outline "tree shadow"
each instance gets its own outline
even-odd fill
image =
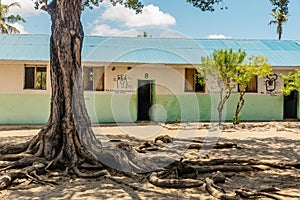
[[[44,186],[34,183],[28,185],[28,180],[18,185],[15,185],[4,191],[0,191],[0,198],[7,199],[106,199],[134,199],[138,200],[143,199],[213,199],[203,188],[193,188],[179,189],[161,188],[154,186],[143,179],[135,179],[127,177],[115,177],[139,189],[136,190],[123,184],[119,184],[107,178],[83,179],[67,177],[57,177],[52,179],[59,185],[51,186]],[[219,138],[217,142],[229,142],[237,144],[241,148],[219,149],[210,149],[206,158],[194,156],[194,160],[202,161],[214,159],[251,159],[263,161],[288,163],[295,162],[300,162],[300,139],[293,139],[276,137],[274,138],[257,138],[235,139]],[[218,184],[228,192],[232,192],[236,189],[241,188],[246,188],[250,190],[259,190],[263,188],[275,187],[278,188],[282,198],[289,199],[300,199],[300,169],[283,169],[268,167],[264,170],[260,170],[244,172],[225,172],[226,180],[224,184]],[[122,135],[104,136],[113,145],[123,142],[127,142],[136,147],[146,140],[139,139]],[[182,157],[189,159],[191,154],[195,155],[199,155],[201,150],[191,149],[186,149],[186,143],[175,143],[168,146],[177,145],[176,148],[181,150],[179,152],[171,151],[172,154],[178,153]],[[2,142],[24,142],[32,137],[23,136],[25,137],[2,137],[0,146]],[[202,180],[206,177],[211,177],[212,173],[198,175],[198,178]],[[170,153],[168,147],[161,152]],[[194,140],[203,141],[203,138],[193,138]],[[159,153],[160,158],[165,154]],[[155,152],[148,153],[155,155]],[[181,148],[180,144],[185,144]]]

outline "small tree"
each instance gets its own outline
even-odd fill
[[[282,75],[282,77],[284,81],[284,87],[281,88],[281,92],[285,95],[290,95],[291,92],[297,90],[295,91],[300,91],[300,70],[296,70],[294,73],[290,73],[287,75]]]
[[[289,0],[270,0],[270,3],[275,7],[271,10],[273,11],[269,15],[275,19],[269,22],[269,26],[270,25],[274,24],[277,25],[277,29],[278,39],[280,40],[282,36],[283,30],[283,24],[287,22],[290,15],[288,9]]]
[[[243,65],[240,65],[236,67],[237,72],[235,75],[234,81],[239,85],[239,101],[238,101],[235,113],[233,120],[233,124],[238,124],[239,122],[239,115],[245,103],[244,95],[246,94],[247,87],[253,78],[258,77],[264,77],[270,74],[271,74],[272,69],[270,64],[268,64],[267,59],[267,58],[260,56],[252,56],[248,58],[248,63],[244,63]]]
[[[278,38],[280,41],[282,36],[283,30],[283,24],[287,22],[290,15],[291,14],[285,14],[281,11],[272,10],[272,13],[271,11],[270,16],[274,17],[274,20],[272,20],[268,23],[270,24],[268,25],[277,24],[277,30]]]
[[[198,71],[206,76],[210,74],[218,79],[220,89],[219,93],[220,101],[217,108],[218,112],[219,127],[221,126],[222,118],[222,112],[225,104],[229,98],[235,86],[234,84],[234,80],[236,76],[238,66],[242,65],[246,55],[244,51],[239,50],[235,52],[231,49],[227,50],[215,50],[212,55],[205,57],[201,57],[202,63],[202,67],[198,68]]]
[[[20,21],[25,22],[24,18],[23,18],[19,15],[15,15],[9,14],[9,10],[14,7],[20,7],[20,4],[16,2],[12,3],[8,5],[4,4],[1,3],[1,0],[0,1],[0,33],[19,33],[19,30],[11,24],[15,23]]]

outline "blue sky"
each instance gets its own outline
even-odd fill
[[[268,0],[226,0],[224,5],[229,8],[226,10],[220,10],[220,6],[216,6],[216,12],[203,12],[189,4],[184,0],[142,0],[145,6],[142,14],[136,16],[133,11],[129,11],[121,6],[113,7],[110,4],[106,3],[99,7],[91,10],[85,10],[82,16],[82,20],[86,36],[87,35],[132,36],[136,36],[144,31],[153,37],[178,37],[201,38],[229,38],[252,39],[277,39],[276,26],[269,26],[268,22],[272,19],[269,15],[272,8]],[[45,12],[34,10],[32,0],[19,0],[23,9],[15,9],[11,12],[23,15],[28,22],[16,25],[21,29],[21,33],[27,33],[50,34],[50,26],[51,24],[49,16]],[[289,9],[291,14],[289,20],[284,26],[282,39],[293,40],[300,40],[300,0],[290,0],[290,5]],[[14,0],[2,0],[2,3],[12,2]]]

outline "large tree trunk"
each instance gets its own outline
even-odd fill
[[[51,79],[52,92],[51,99],[51,114],[46,128],[42,129],[36,138],[33,139],[28,149],[29,153],[34,154],[39,157],[43,157],[47,160],[51,161],[51,165],[55,166],[59,166],[72,171],[78,175],[85,176],[77,170],[81,163],[103,164],[120,171],[134,172],[141,172],[150,171],[155,165],[149,161],[139,157],[134,153],[125,151],[119,148],[102,148],[101,144],[96,138],[93,132],[90,119],[88,115],[84,99],[81,63],[82,44],[84,36],[82,25],[80,19],[82,8],[81,0],[54,0],[48,5],[47,10],[51,17],[52,23],[52,33],[50,41],[50,57]]]
[[[81,0],[55,0],[48,5],[47,10],[51,17],[52,23],[52,33],[50,41],[50,62],[51,84],[52,89],[51,98],[51,112],[47,126],[41,130],[37,137],[33,140],[28,149],[38,156],[42,156],[49,160],[55,160],[54,164],[58,164],[65,167],[70,168],[74,167],[79,160],[94,159],[87,150],[82,140],[83,137],[93,145],[99,146],[91,128],[91,124],[84,101],[82,82],[81,57],[82,44],[84,35],[82,25],[80,20],[81,14]]]

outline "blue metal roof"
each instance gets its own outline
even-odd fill
[[[271,65],[276,66],[300,66],[300,41],[257,40],[229,39],[192,39],[170,38],[144,38],[104,37],[96,37],[86,36],[84,40],[82,55],[82,62],[96,62],[147,63],[174,64],[201,64],[201,56],[206,56],[210,54],[215,50],[220,49],[227,49],[232,48],[235,50],[241,49],[247,52],[247,55],[261,55],[267,57]],[[49,61],[49,35],[44,35],[0,34],[0,60],[20,60]]]

